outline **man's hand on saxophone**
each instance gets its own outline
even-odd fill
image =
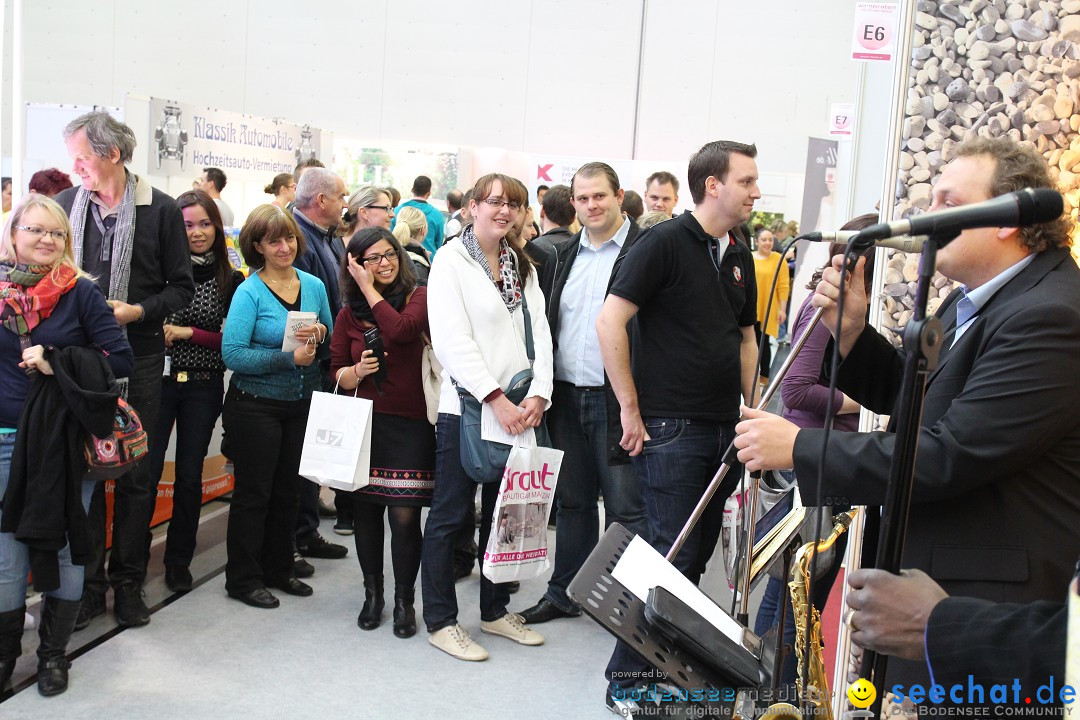
[[[849,590],[846,601],[849,609],[845,611],[846,622],[850,626],[852,643],[883,654],[921,661],[925,658],[925,632],[932,610],[948,595],[933,579],[919,569],[902,570],[900,575],[873,569],[861,569],[851,573],[848,578]]]

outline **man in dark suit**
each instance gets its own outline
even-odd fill
[[[928,664],[934,670],[934,681],[954,696],[947,699],[962,704],[967,698],[968,675],[987,692],[995,685],[1007,686],[1009,703],[1015,703],[1011,686],[1018,679],[1023,695],[1014,696],[1021,704],[1028,695],[1040,703],[1057,705],[1065,676],[1068,606],[1060,600],[1066,588],[1061,588],[1056,601],[1038,601],[1026,604],[998,603],[969,597],[949,596],[934,580],[921,570],[904,570],[901,575],[870,569],[860,569],[848,576],[849,591],[846,599],[852,641],[858,646]],[[1052,676],[1055,683],[1055,692],[1037,699],[1038,687],[1049,683]],[[963,690],[951,692],[958,684]]]
[[[938,364],[927,385],[903,564],[927,572],[947,593],[998,602],[1059,601],[1080,548],[1080,316],[1080,271],[1069,253],[1069,220],[1061,218],[1029,228],[980,228],[965,231],[937,253],[938,270],[962,285],[943,302],[938,314],[946,331]],[[737,430],[738,457],[751,469],[795,467],[805,502],[820,495],[838,502],[872,506],[883,504],[896,436],[888,432],[831,434],[823,475],[817,476],[824,431],[799,429],[777,417],[746,408]],[[935,184],[931,210],[974,203],[1026,187],[1055,187],[1044,159],[1007,139],[979,139],[962,144]],[[838,383],[841,390],[874,413],[892,413],[899,389],[903,357],[866,323],[861,261],[845,289]],[[835,328],[840,259],[836,258],[817,289],[813,304],[826,309],[823,321]],[[885,685],[926,683],[929,677],[925,663],[892,660]]]

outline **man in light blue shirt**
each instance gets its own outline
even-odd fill
[[[567,587],[597,543],[599,531],[598,496],[603,491],[606,524],[616,521],[637,534],[648,535],[639,483],[618,441],[621,435],[618,406],[606,379],[595,324],[609,287],[627,250],[637,238],[638,228],[620,211],[623,192],[613,168],[597,161],[580,167],[570,187],[571,201],[583,230],[556,246],[556,259],[545,266],[542,286],[548,297],[548,316],[554,345],[555,385],[547,420],[554,445],[565,453],[556,494],[558,506],[554,571],[543,599],[520,615],[531,624],[580,615],[581,610],[566,596]]]

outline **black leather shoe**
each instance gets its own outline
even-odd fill
[[[114,614],[118,624],[123,627],[134,627],[147,625],[150,621],[150,614],[143,598],[142,588],[136,583],[125,583],[114,588]]]
[[[307,558],[334,559],[341,559],[347,556],[348,552],[348,548],[343,545],[331,543],[320,535],[316,534],[303,545],[298,545],[297,549],[301,555]]]
[[[545,597],[540,600],[537,604],[519,613],[526,624],[538,624],[561,618],[576,617],[580,616],[581,612],[579,611],[575,613],[564,611]]]
[[[287,594],[302,597],[307,597],[313,595],[313,588],[310,586],[294,577],[290,577],[280,580],[271,580],[266,582],[267,587],[279,589]]]
[[[313,576],[315,572],[314,566],[307,562],[300,553],[294,553],[293,575],[298,578],[308,578]]]
[[[75,625],[75,630],[81,630],[88,626],[94,617],[104,614],[106,609],[105,597],[96,593],[84,592],[82,598]]]
[[[259,587],[249,591],[243,592],[228,592],[229,597],[236,599],[250,606],[263,609],[270,609],[279,607],[280,601],[264,587]]]
[[[165,565],[165,582],[168,589],[175,593],[186,593],[192,590],[193,582],[193,578],[187,566],[183,565]]]

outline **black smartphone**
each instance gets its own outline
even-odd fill
[[[381,385],[387,374],[387,370],[385,362],[385,355],[383,343],[378,328],[370,328],[365,331],[364,335],[366,348],[372,351],[372,355],[378,362],[378,370],[371,376],[377,392],[382,395]]]

